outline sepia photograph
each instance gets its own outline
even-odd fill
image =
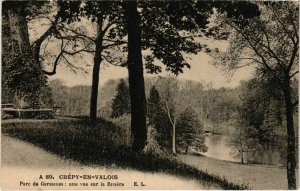
[[[0,190],[11,190],[299,190],[299,113],[298,108],[299,88],[299,1],[258,1],[154,0],[137,1],[133,0],[45,0],[41,1],[25,0],[1,0],[1,175]]]

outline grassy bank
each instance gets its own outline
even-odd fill
[[[286,190],[288,187],[287,181],[286,170],[284,167],[280,167],[268,165],[244,164],[214,159],[203,156],[178,155],[178,157],[181,161],[198,169],[202,171],[206,171],[210,174],[222,177],[226,177],[227,181],[233,182],[237,184],[243,184],[247,185],[250,189],[261,190]],[[298,176],[298,168],[296,173]],[[298,180],[296,185],[299,185]]]
[[[229,182],[225,179],[215,175],[211,175],[206,172],[185,164],[170,156],[166,155],[159,155],[152,153],[135,153],[131,151],[126,137],[124,138],[127,130],[118,126],[111,122],[103,119],[98,119],[97,126],[93,128],[89,127],[87,119],[81,119],[83,120],[73,121],[68,120],[62,121],[50,122],[37,121],[39,122],[9,123],[2,123],[2,133],[23,140],[30,142],[64,158],[71,159],[79,162],[83,164],[93,164],[107,166],[118,166],[124,168],[131,168],[143,171],[154,172],[162,172],[174,175],[194,178],[206,184],[215,184],[219,185],[225,189],[247,189],[247,187],[233,184]]]

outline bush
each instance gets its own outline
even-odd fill
[[[112,111],[111,107],[107,106],[103,106],[99,108],[97,112],[98,114],[98,116],[105,117],[103,118],[109,119]]]
[[[114,118],[110,119],[116,126],[120,127],[120,129],[122,136],[119,138],[123,140],[124,145],[130,146],[131,144],[131,115],[129,114],[125,114],[117,118]]]
[[[167,153],[166,153],[162,150],[160,145],[158,144],[157,139],[158,134],[156,130],[153,126],[149,126],[148,128],[147,137],[147,143],[143,151],[146,154],[148,154],[162,157],[163,156],[167,155]]]

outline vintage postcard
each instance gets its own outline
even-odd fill
[[[299,38],[299,1],[115,1],[28,1],[2,1],[1,40],[1,190],[224,190],[295,190],[299,188],[298,132]]]

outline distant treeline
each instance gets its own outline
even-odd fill
[[[185,94],[182,101],[194,106],[198,110],[198,114],[204,118],[202,119],[210,123],[212,122],[218,126],[232,118],[236,111],[236,104],[238,103],[240,92],[240,88],[228,89],[230,88],[212,89],[208,89],[199,82],[184,81],[180,81],[180,88]],[[54,105],[62,107],[62,115],[71,116],[89,116],[89,106],[91,86],[83,85],[79,85],[71,87],[64,85],[63,81],[57,80],[53,80],[48,83],[52,89],[52,93]],[[112,101],[116,93],[116,89],[120,79],[114,80],[112,79],[108,81],[99,89],[100,93],[98,97],[98,115],[105,117],[110,116]],[[146,96],[148,98],[151,86],[155,84],[156,78],[145,78]],[[189,84],[189,88],[185,85]]]
[[[271,99],[263,102],[259,106],[254,104],[255,98],[251,101],[249,97],[250,91],[248,86],[249,82],[242,82],[241,85],[235,88],[228,88],[212,89],[198,82],[181,80],[179,89],[184,96],[182,96],[180,102],[186,105],[191,105],[200,117],[204,125],[204,130],[211,130],[218,133],[227,134],[231,134],[237,126],[237,120],[241,118],[242,113],[248,113],[244,115],[251,117],[252,115],[252,119],[243,119],[246,120],[252,120],[253,126],[261,126],[271,120],[276,121],[276,128],[272,130],[285,134],[284,129],[280,127],[285,123],[283,107],[280,101],[272,101]],[[61,114],[67,116],[88,116],[89,114],[90,95],[91,87],[89,86],[81,85],[70,87],[66,86],[61,80],[53,80],[49,83],[52,90],[52,94],[54,105],[62,107]],[[121,79],[111,80],[108,81],[99,89],[98,104],[97,108],[98,112],[98,116],[105,117],[110,117],[112,110],[112,101],[116,94],[116,88]],[[152,85],[159,86],[156,82],[158,78],[145,78],[146,97],[149,97],[150,89]],[[157,87],[158,91],[161,87]],[[257,107],[256,110],[252,107]]]

